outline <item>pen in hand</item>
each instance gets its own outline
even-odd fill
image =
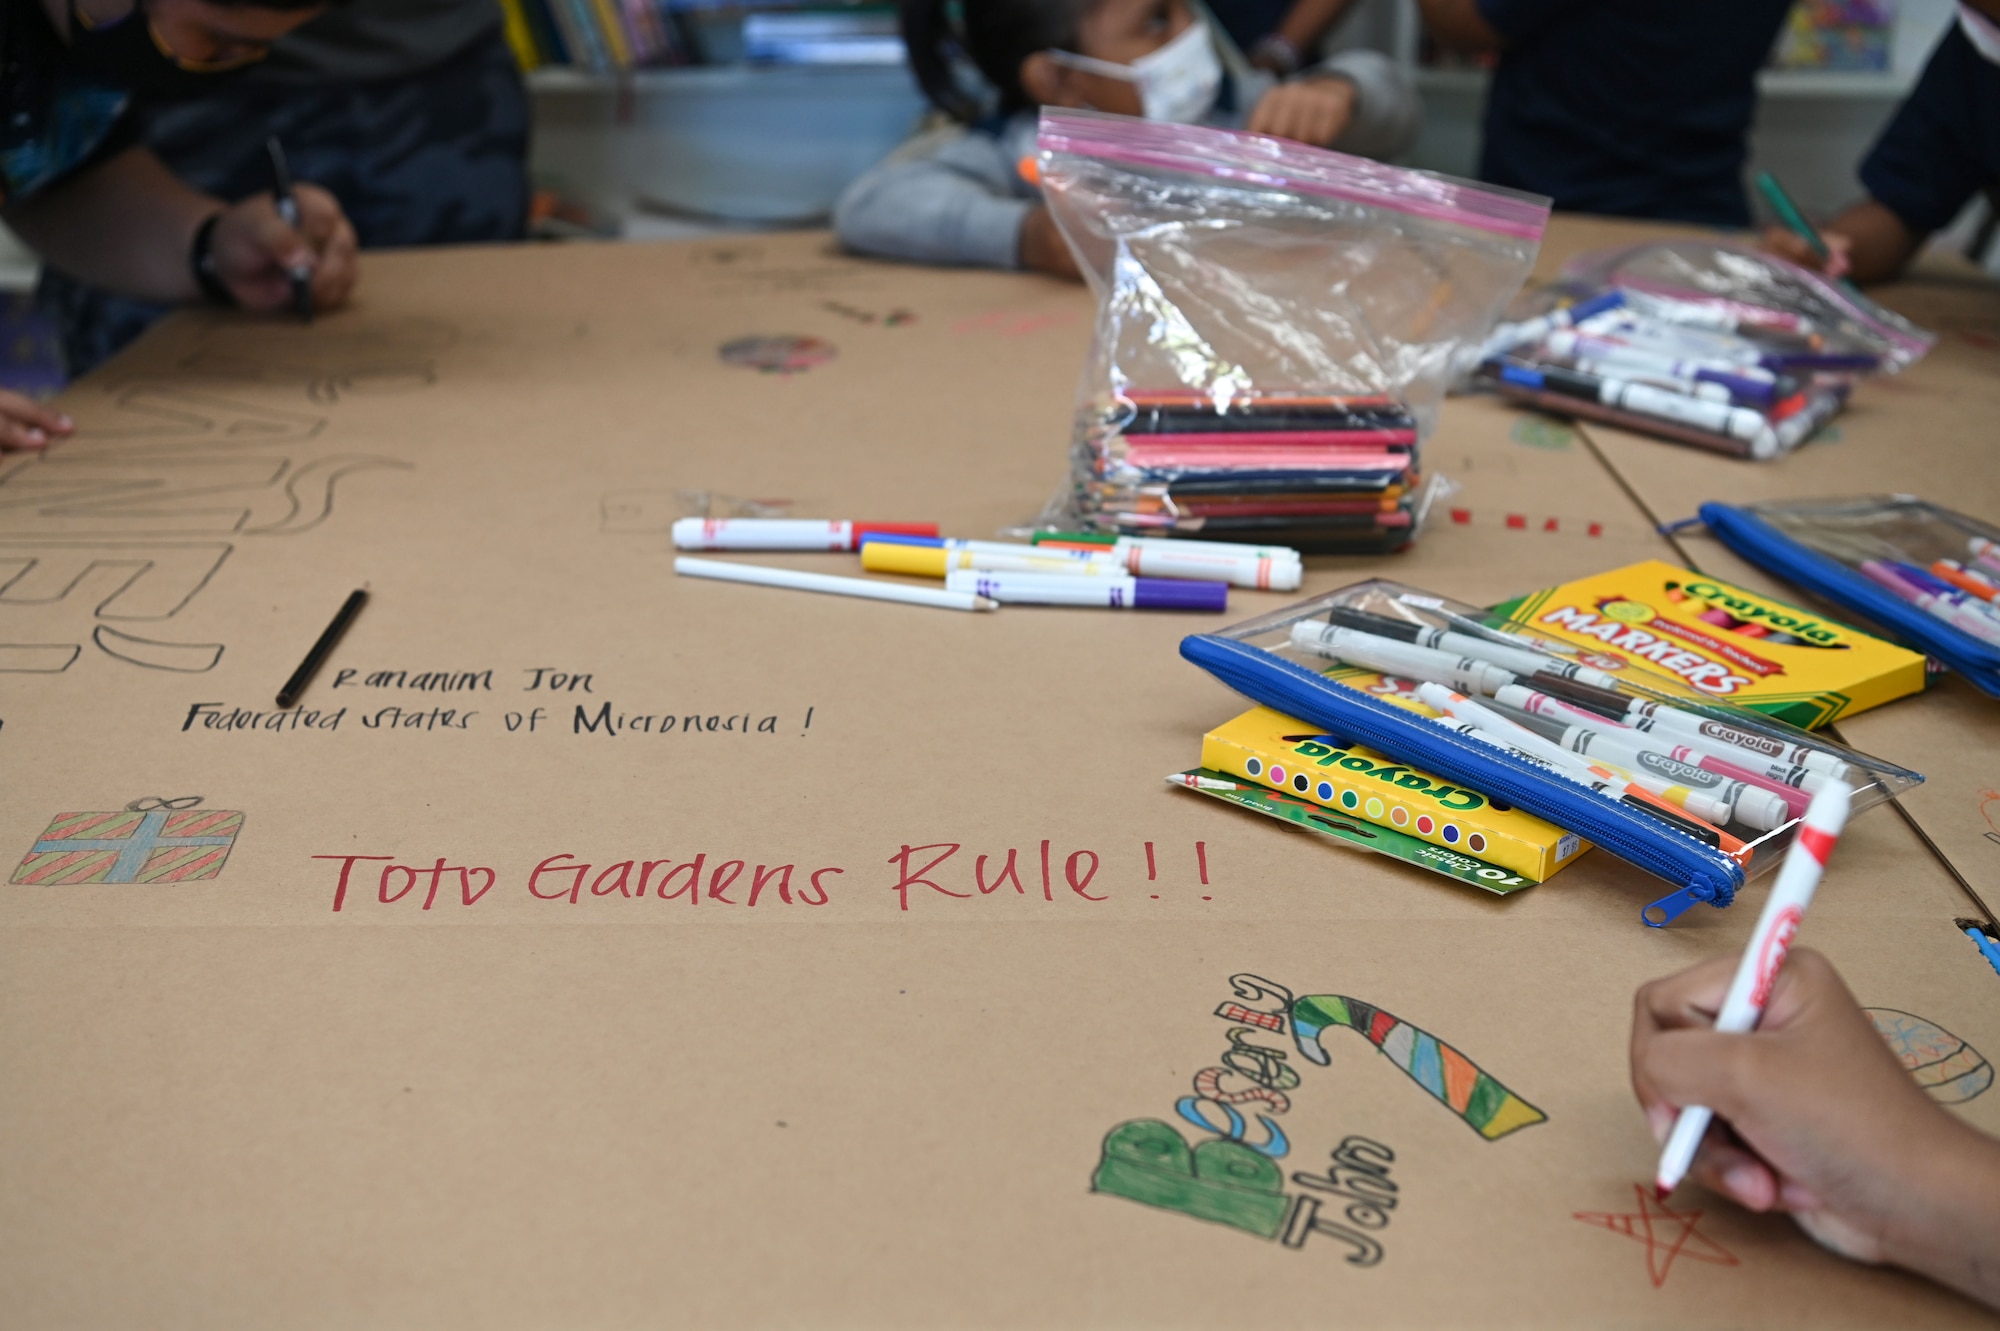
[[[267,138],[267,151],[272,165],[277,212],[285,223],[297,231],[301,226],[301,217],[287,160],[276,135]],[[294,309],[303,321],[310,322],[314,315],[310,267],[299,265],[289,270]]]

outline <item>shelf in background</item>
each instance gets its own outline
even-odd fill
[[[1821,70],[1766,69],[1758,74],[1759,95],[1772,98],[1815,98],[1896,101],[1906,96],[1914,85],[1914,75],[1895,72],[1860,72]],[[1490,77],[1488,70],[1420,68],[1416,72],[1417,87],[1426,95],[1484,96]]]

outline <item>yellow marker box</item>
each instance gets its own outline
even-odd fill
[[[1542,882],[1590,847],[1580,838],[1526,812],[1496,804],[1483,795],[1395,761],[1363,746],[1342,744],[1307,723],[1260,706],[1208,732],[1202,741],[1202,765],[1323,807],[1341,818],[1390,828],[1433,845],[1464,852],[1534,882]],[[1377,688],[1382,676],[1343,669],[1329,675],[1341,683],[1382,696]],[[1391,696],[1385,698],[1426,715],[1438,715],[1412,698]]]
[[[1680,679],[1703,695],[1732,702],[1808,729],[1924,689],[1924,657],[1812,611],[1660,561],[1646,561],[1539,592],[1494,607],[1529,633],[1586,648],[1585,663],[1615,675],[1648,671]]]

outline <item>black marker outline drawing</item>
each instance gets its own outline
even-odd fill
[[[67,670],[81,655],[81,644],[0,644],[0,673],[60,673]],[[8,664],[16,660],[40,661],[45,664]],[[46,664],[54,661],[58,656],[62,657],[59,664]]]
[[[223,644],[202,644],[167,642],[124,633],[107,625],[99,625],[93,631],[93,640],[99,648],[112,657],[143,668],[181,673],[204,673],[213,669],[219,662],[225,649]],[[151,651],[151,659],[142,654]]]

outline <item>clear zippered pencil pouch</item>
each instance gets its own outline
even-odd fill
[[[1756,460],[1769,460],[1798,447],[1841,410],[1853,385],[1868,374],[1896,372],[1928,352],[1934,337],[1838,283],[1767,253],[1722,242],[1679,240],[1595,252],[1571,261],[1559,283],[1532,294],[1486,343],[1473,377],[1511,400],[1552,412],[1601,420],[1652,435]]]
[[[1886,635],[1962,674],[1984,693],[2000,698],[2000,528],[1908,495],[1789,501],[1740,506],[1711,502],[1701,506],[1699,519],[1717,539],[1747,561],[1853,614]]]
[[[1243,695],[1321,731],[1333,761],[1355,744],[1525,811],[1665,880],[1675,889],[1642,910],[1645,924],[1663,927],[1698,902],[1727,907],[1745,881],[1779,865],[1812,792],[1831,779],[1852,785],[1857,812],[1918,784],[1922,776],[1751,711],[1716,701],[1669,677],[1595,657],[1486,610],[1391,581],[1373,579],[1222,630],[1184,638],[1180,653]],[[1264,776],[1311,790],[1312,776],[1296,767]]]
[[[1412,541],[1431,493],[1419,443],[1433,430],[1455,353],[1483,341],[1530,271],[1548,215],[1547,199],[1384,164],[1257,134],[1046,108],[1041,115],[1039,172],[1044,197],[1099,305],[1078,395],[1067,483],[1036,522],[1045,529],[1214,540],[1334,552],[1392,551]]]

